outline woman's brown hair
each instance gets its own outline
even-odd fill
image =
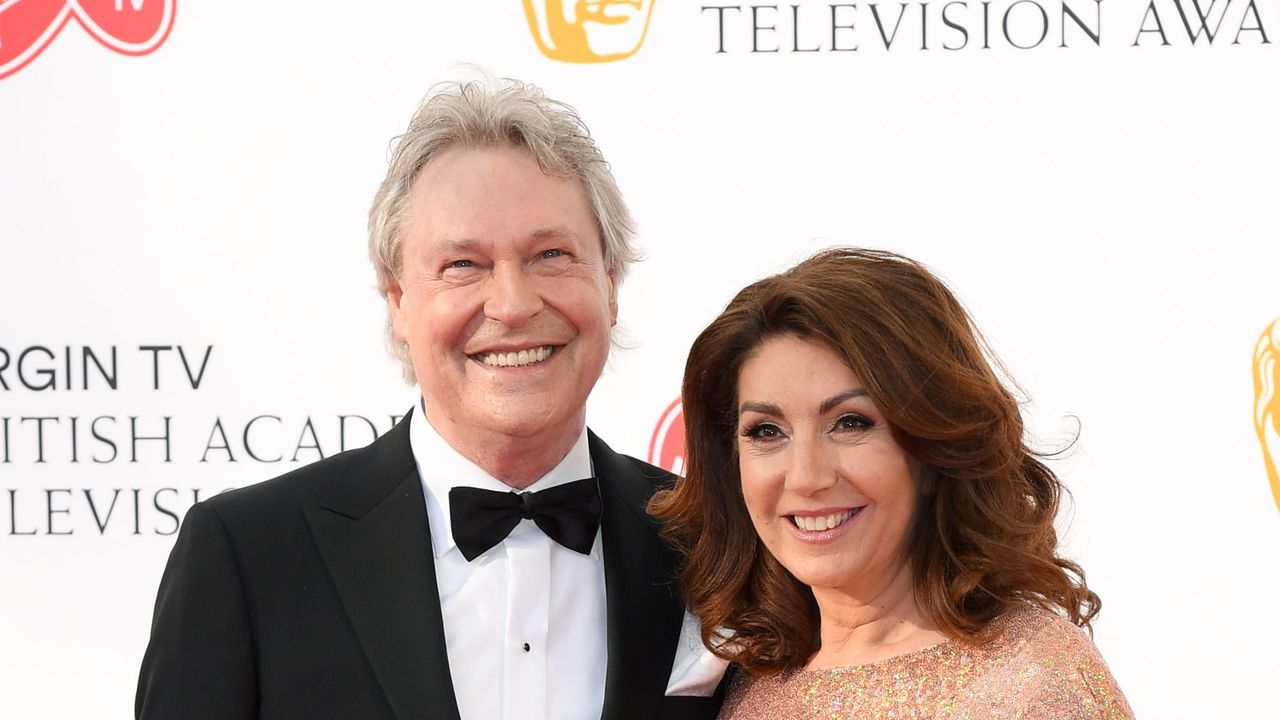
[[[841,356],[865,385],[900,446],[930,470],[907,549],[917,605],[942,633],[960,639],[980,639],[989,622],[1013,606],[1032,605],[1063,614],[1076,624],[1087,627],[1101,606],[1078,565],[1058,555],[1054,522],[1063,488],[1054,474],[1026,444],[1018,402],[993,369],[984,344],[966,311],[943,283],[919,263],[889,252],[845,248],[822,251],[791,269],[745,287],[693,343],[686,366],[682,392],[686,439],[685,476],[652,500],[649,511],[667,523],[665,533],[687,556],[679,579],[691,610],[700,618],[704,643],[756,676],[802,666],[818,649],[818,613],[812,592],[780,565],[757,538],[742,496],[735,439],[738,377],[744,361],[766,340],[787,334],[823,343]],[[728,638],[713,636],[717,628],[727,628]]]

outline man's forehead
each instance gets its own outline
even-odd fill
[[[480,147],[456,146],[438,153],[414,179],[405,226],[407,240],[419,245],[419,251],[497,253],[505,249],[526,250],[535,245],[555,242],[580,253],[603,253],[601,228],[581,178],[546,174],[530,151],[512,146]]]
[[[491,143],[470,143],[456,142],[445,146],[433,153],[412,173],[410,184],[411,190],[428,185],[437,181],[439,172],[448,172],[447,168],[455,168],[460,164],[467,164],[479,157],[507,156],[521,159],[548,178],[568,182],[578,182],[579,186],[585,191],[580,178],[571,173],[564,174],[548,171],[539,155],[531,148],[520,144],[502,141]]]

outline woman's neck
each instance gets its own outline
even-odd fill
[[[887,582],[873,588],[863,589],[812,588],[819,608],[821,647],[806,666],[811,670],[860,665],[920,650],[943,641],[945,637],[923,614],[916,603],[910,568],[905,567]]]

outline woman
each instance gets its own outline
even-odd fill
[[[744,289],[694,342],[682,385],[686,433],[686,476],[650,506],[687,558],[680,582],[701,622],[704,643],[743,670],[732,683],[720,718],[1130,718],[1133,714],[1094,646],[1084,632],[1101,605],[1078,565],[1058,555],[1054,521],[1062,488],[1054,474],[1024,444],[1019,406],[987,361],[982,342],[961,304],[935,276],[911,260],[886,252],[835,248]]]

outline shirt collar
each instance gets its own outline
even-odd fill
[[[451,518],[448,496],[450,488],[461,486],[508,492],[512,488],[493,477],[451,447],[427,420],[423,404],[420,399],[416,412],[409,419],[410,446],[424,490],[429,523],[434,530],[430,533],[434,557],[439,558],[456,548],[451,529]],[[566,456],[550,471],[526,488],[527,491],[537,491],[593,476],[585,425],[579,436]],[[593,550],[599,546],[598,542],[593,545]]]

